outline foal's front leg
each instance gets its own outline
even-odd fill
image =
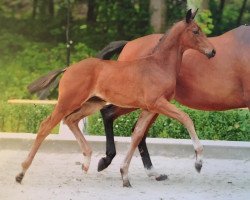
[[[202,167],[202,159],[203,147],[200,142],[195,130],[195,128],[193,122],[189,116],[189,115],[184,112],[180,110],[174,105],[169,102],[163,97],[161,98],[159,98],[154,105],[154,106],[150,111],[165,115],[169,117],[173,118],[177,120],[184,125],[188,132],[192,140],[196,155],[196,157],[195,168],[199,173]]]
[[[135,128],[132,135],[131,140],[130,147],[128,151],[120,169],[123,181],[123,186],[126,187],[131,187],[131,185],[128,178],[128,171],[131,160],[135,150],[138,145],[142,139],[147,128],[147,126],[153,118],[155,115],[155,113],[151,113],[147,111],[143,110],[140,115]]]
[[[154,123],[158,116],[158,114],[155,114],[153,118],[152,118],[147,125],[145,122],[146,129],[144,133],[144,136],[138,145],[138,149],[146,172],[149,177],[153,177],[158,181],[162,181],[167,179],[168,177],[167,175],[163,174],[159,174],[155,169],[151,161],[151,159],[148,150],[147,146],[146,141],[147,134],[152,124]],[[136,122],[132,130],[134,130],[137,124]]]

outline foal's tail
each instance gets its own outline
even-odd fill
[[[34,81],[27,87],[29,92],[32,93],[34,93],[39,92],[43,90],[47,90],[51,84],[55,81],[58,76],[63,73],[68,69],[66,68],[62,69],[56,70],[50,72],[46,75],[41,77],[38,79]],[[102,59],[107,60],[111,59],[112,56],[116,54],[119,54],[127,43],[129,41],[115,41],[113,42],[112,42],[101,50],[96,56],[98,58]]]
[[[27,87],[29,92],[32,93],[38,92],[45,89],[49,87],[51,83],[53,83],[60,74],[64,73],[67,69],[68,68],[63,68],[65,69],[61,69],[57,70],[59,69],[50,72],[46,75],[41,77],[38,79],[34,81]]]

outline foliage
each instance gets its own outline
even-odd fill
[[[186,3],[185,1],[177,0],[165,0],[167,6],[166,21],[167,27],[171,27],[173,24],[174,23],[178,21],[183,20],[186,13]]]
[[[209,3],[209,7],[212,13],[214,26],[213,35],[219,35],[240,25],[247,24],[249,24],[250,18],[250,2],[248,1],[244,12],[241,20],[239,25],[238,23],[240,13],[240,10],[242,6],[243,1],[233,0],[229,1],[225,1],[225,4],[222,11],[221,8],[220,1],[216,0],[210,0]]]
[[[193,110],[187,108],[181,105],[181,109],[189,114],[195,124],[197,133],[200,139],[221,140],[249,141],[250,141],[250,116],[249,111],[245,110],[234,110],[222,112],[209,112]],[[184,126],[175,120],[173,120],[164,116],[160,116],[150,129],[149,134],[150,137],[177,138],[190,138],[187,131]],[[115,121],[114,126],[114,131],[115,135],[120,136],[130,136],[132,128],[137,119],[139,113],[138,111],[128,115],[120,117]],[[88,118],[88,125],[87,129],[89,133],[94,134],[103,134],[104,132],[102,119],[100,114],[96,114]]]
[[[204,33],[208,35],[212,33],[212,31],[214,28],[213,22],[212,15],[210,10],[203,10],[197,14],[196,19],[198,24],[201,28]]]
[[[54,47],[52,47],[48,44],[39,42],[30,42],[25,37],[18,35],[9,33],[4,31],[0,31],[0,40],[1,46],[0,51],[1,55],[0,62],[0,88],[1,92],[0,105],[0,131],[15,132],[29,132],[33,133],[37,132],[38,126],[43,119],[51,113],[52,107],[50,106],[20,105],[11,105],[7,103],[7,99],[32,99],[37,98],[33,95],[29,94],[26,88],[28,84],[37,78],[51,70],[64,67],[66,50],[66,46],[61,43]],[[84,43],[79,43],[72,46],[72,62],[76,62],[91,55],[95,54],[95,51],[89,48]],[[6,42],[6,38],[8,38],[8,42]]]
[[[102,46],[106,45],[109,41],[120,40],[130,40],[152,32],[149,21],[150,20],[149,5],[149,0],[139,0],[135,1],[127,0],[118,1],[114,0],[100,0],[96,2],[96,22],[87,24],[86,29],[83,29],[83,35],[87,36],[87,39],[91,41],[98,41],[91,44],[95,46],[101,44]],[[85,39],[82,39],[87,43],[89,42]]]
[[[33,105],[14,105],[6,104],[6,102],[2,101],[0,103],[0,111],[1,109],[0,118],[0,131],[3,132],[21,132],[36,133],[38,129],[39,125],[44,118],[50,114],[52,110],[52,106],[38,105],[39,106]],[[58,127],[51,131],[55,133],[58,132]]]

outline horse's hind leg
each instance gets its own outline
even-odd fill
[[[16,181],[20,183],[21,183],[22,180],[26,172],[31,164],[33,160],[35,155],[44,139],[48,136],[51,130],[60,122],[63,117],[65,113],[63,110],[59,109],[59,106],[56,106],[56,107],[51,115],[43,121],[40,125],[40,127],[35,140],[29,153],[26,159],[22,164],[22,172],[17,175],[16,177]]]
[[[80,109],[77,110],[66,117],[65,116],[64,121],[68,126],[73,133],[76,138],[84,156],[84,161],[82,165],[82,169],[86,172],[88,171],[91,159],[92,151],[92,150],[89,144],[84,137],[80,129],[79,128],[78,124],[80,120],[81,119],[89,115],[90,115],[99,110],[107,103],[103,101],[93,102],[90,101],[83,104]]]
[[[101,109],[101,110],[104,126],[106,138],[106,157],[102,157],[99,161],[98,166],[98,171],[101,171],[105,169],[109,166],[116,154],[116,151],[114,139],[113,124],[114,120],[120,116],[136,110],[137,109],[125,108],[121,108],[114,105],[108,105]]]
[[[158,101],[154,104],[154,108],[150,109],[150,111],[165,115],[169,117],[173,118],[177,120],[185,126],[192,140],[196,155],[196,157],[195,168],[199,173],[202,167],[202,157],[203,147],[200,142],[195,130],[193,122],[188,115],[184,112],[180,110],[174,105],[170,103],[164,98],[161,98],[157,100]]]

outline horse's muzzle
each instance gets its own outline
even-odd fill
[[[213,48],[213,50],[209,52],[206,54],[209,59],[215,56],[216,54],[216,52]]]

